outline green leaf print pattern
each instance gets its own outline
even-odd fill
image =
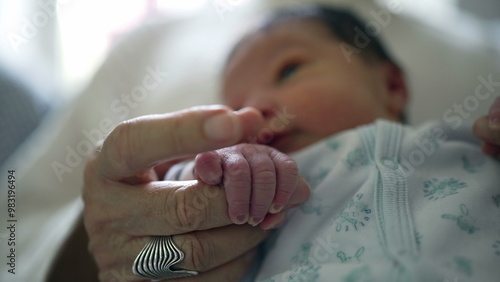
[[[485,162],[484,158],[475,158],[463,155],[462,158],[463,169],[468,172],[474,174],[479,172],[482,168],[485,163]]]
[[[368,165],[369,161],[369,160],[364,150],[360,148],[358,148],[348,153],[346,158],[344,162],[349,169],[351,169],[363,166]]]
[[[430,200],[435,200],[444,198],[451,195],[457,194],[459,190],[464,188],[468,186],[465,182],[457,180],[453,178],[446,179],[441,181],[435,178],[427,181],[423,182],[424,188],[424,193],[425,193],[424,197],[426,197]]]
[[[338,150],[338,149],[340,146],[340,142],[336,140],[328,140],[327,139],[326,144],[330,149],[334,151]]]

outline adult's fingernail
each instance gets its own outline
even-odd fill
[[[214,141],[225,141],[233,139],[235,136],[239,136],[241,133],[241,128],[238,120],[236,116],[232,113],[223,113],[214,116],[205,121],[203,128],[205,135],[209,138]]]

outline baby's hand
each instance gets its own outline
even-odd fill
[[[228,212],[232,221],[237,224],[249,223],[255,226],[262,222],[268,212],[274,214],[280,212],[287,203],[295,189],[298,182],[298,168],[295,162],[285,154],[269,146],[254,144],[240,144],[234,146],[204,153],[198,154],[195,160],[195,177],[200,180],[210,185],[223,184],[225,188],[229,207]]]
[[[473,128],[474,134],[479,138],[483,140],[482,149],[486,154],[496,157],[500,157],[500,98],[498,96],[490,108],[489,115],[482,117],[475,121]]]

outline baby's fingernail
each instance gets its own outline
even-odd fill
[[[489,121],[489,125],[490,129],[495,130],[500,130],[500,118],[496,117],[494,118],[490,118]]]
[[[205,121],[203,128],[205,134],[211,139],[215,141],[225,141],[233,139],[235,136],[239,136],[241,130],[240,125],[236,117],[233,113],[222,113],[214,116]]]
[[[263,219],[262,217],[250,217],[249,221],[248,222],[250,225],[255,226],[259,224]]]
[[[236,217],[236,222],[233,223],[237,224],[243,224],[248,221],[248,216],[244,214],[242,214],[237,216]]]
[[[284,207],[283,205],[279,204],[273,204],[269,210],[270,213],[275,214],[281,211]]]

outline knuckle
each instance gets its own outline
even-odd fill
[[[289,158],[287,158],[281,162],[281,168],[283,172],[290,176],[297,177],[299,173],[298,171],[298,167],[295,161]]]
[[[231,207],[233,207],[235,209],[244,209],[248,210],[248,209],[250,202],[247,200],[233,200],[231,203]]]
[[[240,158],[236,159],[233,158],[233,159],[225,161],[225,169],[232,175],[237,175],[244,171],[248,166],[245,160]]]
[[[265,146],[258,144],[254,144],[242,143],[244,144],[240,144],[236,145],[236,148],[241,152],[246,155],[258,153],[260,153],[264,151]]]
[[[224,179],[223,179],[225,184],[232,183],[238,183],[242,182],[245,183],[249,183],[250,179],[249,169],[247,164],[243,162],[232,162],[228,164],[227,164],[224,170]]]
[[[281,196],[283,196],[290,197],[293,193],[295,190],[295,186],[282,186],[279,192]]]
[[[180,236],[175,237],[180,240],[179,247],[186,255],[183,264],[187,264],[185,268],[193,269],[198,271],[202,271],[207,270],[210,266],[211,260],[213,257],[213,251],[210,242],[207,242],[208,239],[204,232],[193,232],[188,234],[184,234]]]
[[[167,210],[166,215],[167,225],[179,230],[186,231],[191,231],[196,229],[204,219],[206,214],[205,210],[207,209],[208,205],[206,197],[204,197],[202,193],[188,193],[185,191],[190,189],[182,189],[174,192],[174,197],[167,198],[165,206]]]
[[[251,212],[254,213],[267,213],[267,212],[269,208],[269,204],[259,204],[254,202],[253,204],[252,202]]]
[[[276,165],[277,169],[277,173],[279,174],[279,192],[283,195],[290,195],[295,190],[298,183],[299,177],[299,170],[297,165],[295,161],[289,157],[283,154],[282,154],[276,156],[274,160],[279,164]]]
[[[273,189],[276,182],[276,172],[272,170],[263,170],[256,172],[254,177],[253,184],[256,185],[255,189],[262,190],[268,190]]]
[[[217,162],[218,158],[218,153],[213,151],[208,151],[210,152],[205,152],[198,154],[195,158],[195,162],[196,166],[210,166]]]

